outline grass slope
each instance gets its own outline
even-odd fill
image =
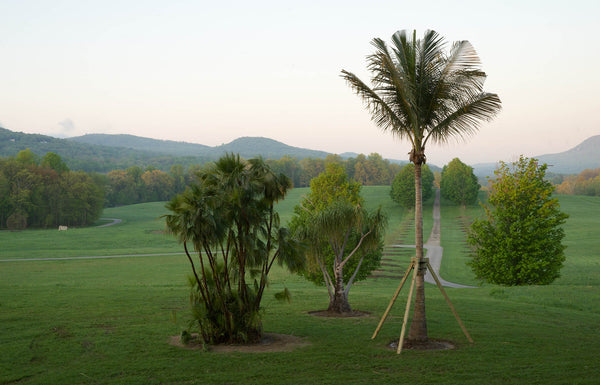
[[[311,316],[306,312],[327,307],[326,290],[277,269],[263,303],[265,331],[301,336],[312,344],[288,353],[226,354],[184,350],[166,344],[167,338],[187,326],[188,313],[186,277],[190,270],[183,255],[174,255],[133,258],[0,263],[0,384],[315,384],[389,384],[396,383],[445,384],[596,384],[600,375],[597,358],[600,354],[600,324],[599,295],[600,271],[597,235],[600,198],[560,197],[563,209],[571,215],[566,225],[567,261],[561,279],[549,286],[508,288],[486,285],[476,289],[451,289],[447,290],[476,344],[469,346],[436,287],[426,286],[429,337],[454,340],[457,350],[436,352],[404,351],[400,357],[385,346],[399,336],[407,289],[403,290],[379,336],[373,341],[371,336],[399,280],[373,277],[351,289],[350,300],[354,308],[373,313],[369,318],[327,319]],[[124,253],[181,251],[174,241],[159,232],[163,224],[156,218],[165,212],[161,203],[107,209],[104,216],[123,218],[123,223],[112,227],[55,231],[0,232],[1,253],[15,259],[55,255],[92,255]],[[442,242],[445,252],[442,275],[446,280],[475,283],[465,264],[462,224],[481,213],[476,207],[465,210],[445,204],[442,208]],[[410,216],[389,202],[387,188],[364,188],[370,207],[380,204],[392,212],[389,239],[410,238]],[[298,188],[279,206],[285,219],[303,191]],[[287,287],[293,295],[291,304],[276,301],[271,294]],[[387,271],[396,274],[396,267],[386,266]]]

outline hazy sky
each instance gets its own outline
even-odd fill
[[[127,134],[217,146],[242,136],[264,136],[295,146],[334,152],[379,153],[388,158],[406,159],[410,146],[377,129],[362,103],[339,76],[342,68],[352,72],[368,82],[365,57],[374,51],[369,42],[376,36],[388,41],[397,29],[417,30],[418,37],[427,29],[437,30],[449,42],[468,39],[478,52],[488,77],[484,89],[499,94],[504,108],[494,122],[481,125],[479,133],[464,141],[426,148],[429,162],[441,166],[456,156],[468,163],[515,159],[520,153],[529,156],[565,151],[591,136],[600,134],[600,85],[598,28],[600,24],[600,4],[599,0],[409,1],[346,0],[342,1],[170,1],[0,0],[0,126],[15,131],[65,137],[94,133]]]

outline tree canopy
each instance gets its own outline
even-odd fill
[[[448,165],[444,166],[441,175],[440,188],[440,192],[443,197],[459,205],[465,206],[476,203],[480,186],[476,177],[473,172],[473,168],[461,162],[458,158],[454,158]]]
[[[361,185],[349,179],[341,165],[337,163],[330,163],[322,174],[312,180],[310,193],[302,199],[301,203],[295,207],[290,227],[296,236],[309,246],[306,250],[307,264],[303,274],[306,278],[317,284],[326,284],[330,298],[328,310],[339,313],[351,312],[351,308],[348,299],[349,290],[354,282],[365,279],[369,273],[378,267],[382,256],[383,238],[386,220],[380,209],[370,213],[363,206],[363,200],[360,194]]]
[[[404,166],[396,175],[391,186],[390,195],[393,201],[406,208],[415,208],[415,185],[414,181],[415,175],[415,168],[414,164],[410,163]],[[425,201],[433,196],[433,190],[434,174],[426,164],[422,166],[422,200]]]
[[[104,200],[104,189],[101,180],[94,175],[78,171],[70,171],[58,154],[48,153],[42,158],[40,165],[39,157],[28,149],[20,152],[14,157],[0,159],[0,228],[18,229],[55,227],[60,225],[73,226],[82,226],[89,225],[96,221],[102,213]]]
[[[522,156],[511,167],[502,161],[495,173],[495,177],[489,181],[490,194],[485,208],[486,219],[476,220],[471,227],[468,239],[473,248],[473,258],[470,265],[478,278],[493,283],[510,286],[517,285],[549,284],[558,278],[565,259],[564,252],[565,247],[561,243],[564,236],[563,224],[568,216],[560,211],[558,199],[552,196],[554,189],[551,183],[544,179],[547,164],[538,164],[536,159],[528,159]]]

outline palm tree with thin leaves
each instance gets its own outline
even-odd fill
[[[176,196],[165,207],[171,212],[164,216],[167,231],[176,236],[182,244],[193,273],[190,279],[192,311],[203,341],[207,343],[242,343],[259,341],[262,336],[261,309],[260,304],[269,281],[269,274],[275,262],[293,272],[301,271],[305,265],[299,242],[295,241],[286,227],[280,226],[279,216],[275,209],[276,203],[284,198],[291,186],[289,178],[282,174],[275,174],[261,158],[243,160],[237,155],[227,154],[215,162],[206,165],[195,174],[196,180],[183,193]]]
[[[368,68],[372,75],[371,80],[373,87],[367,85],[352,73],[342,70],[342,76],[365,103],[375,124],[385,132],[390,132],[401,140],[409,140],[412,147],[408,158],[415,166],[415,232],[416,256],[419,260],[416,286],[415,307],[409,332],[408,339],[417,342],[428,341],[425,308],[424,276],[426,263],[424,259],[421,182],[421,167],[426,161],[425,148],[428,143],[445,143],[454,138],[464,138],[474,134],[482,122],[491,120],[501,109],[501,102],[497,94],[483,92],[483,86],[486,75],[481,69],[481,62],[475,50],[468,41],[455,41],[448,53],[443,37],[434,31],[428,29],[421,40],[416,38],[416,30],[409,38],[406,31],[398,31],[392,37],[391,50],[379,37],[371,41],[376,51],[367,57]]]

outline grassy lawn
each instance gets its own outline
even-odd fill
[[[156,202],[105,209],[102,217],[123,219],[121,223],[112,226],[97,228],[92,227],[84,228],[70,228],[66,231],[48,230],[29,230],[20,232],[0,231],[0,243],[3,247],[0,251],[0,259],[16,259],[29,258],[99,256],[129,254],[166,253],[182,252],[175,238],[164,234],[164,221],[158,218],[166,213],[165,202]],[[104,224],[109,221],[99,221],[98,225]]]
[[[47,261],[0,262],[0,384],[373,384],[482,384],[596,384],[600,375],[600,284],[600,249],[597,235],[600,224],[600,198],[561,196],[561,207],[571,216],[566,223],[567,260],[560,279],[551,285],[513,288],[485,285],[475,289],[446,289],[476,344],[468,344],[440,293],[434,286],[426,286],[429,337],[452,340],[457,346],[457,350],[430,352],[406,350],[399,356],[386,345],[399,336],[407,290],[403,291],[377,339],[370,338],[399,281],[392,278],[371,278],[353,287],[349,296],[353,308],[371,313],[370,318],[326,319],[309,315],[308,311],[327,307],[327,290],[281,270],[276,270],[264,302],[264,331],[301,336],[311,344],[289,353],[220,353],[184,350],[167,344],[168,338],[188,326],[187,262],[182,255],[162,255],[132,258]],[[129,254],[181,253],[181,247],[162,231],[164,226],[158,217],[165,213],[163,202],[107,209],[103,216],[124,219],[121,224],[104,228],[10,232],[0,232],[0,259]],[[442,243],[444,254],[441,276],[448,281],[478,285],[465,263],[468,259],[464,242],[464,227],[482,211],[477,207],[464,209],[442,202]],[[387,243],[413,242],[410,214],[390,202],[388,187],[368,187],[363,189],[369,207],[381,206],[391,215]],[[279,206],[283,223],[291,216],[291,210],[305,190],[296,188]],[[277,302],[272,295],[287,286],[293,302]],[[431,201],[424,212],[426,237],[431,230]]]

